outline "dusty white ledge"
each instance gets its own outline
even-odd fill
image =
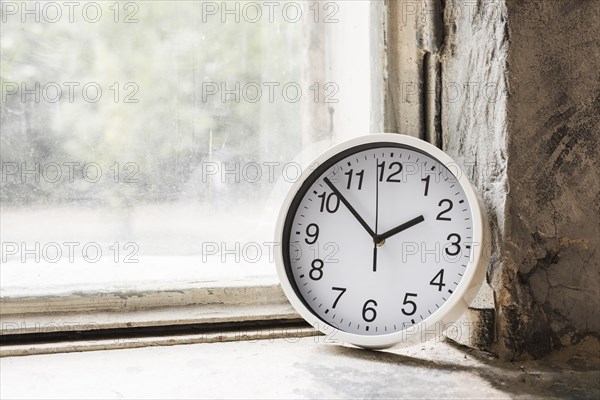
[[[288,303],[278,283],[274,282],[270,284],[260,280],[249,280],[243,284],[236,284],[229,282],[218,282],[198,283],[195,287],[152,291],[121,291],[105,293],[100,292],[74,293],[61,296],[51,296],[3,297],[0,301],[0,316],[19,314],[64,313],[80,313],[104,311],[123,312],[169,307],[183,307],[191,305],[214,305],[263,304],[270,303],[279,304]]]
[[[541,362],[503,363],[484,353],[437,342],[405,348],[374,352],[333,343],[325,335],[298,339],[280,339],[149,347],[132,349],[0,358],[0,398],[52,399],[119,398],[258,398],[262,399],[309,398],[439,398],[504,399],[597,398],[599,391],[597,362],[589,363],[573,355],[564,359]]]

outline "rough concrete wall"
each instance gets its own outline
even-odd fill
[[[445,31],[443,49],[441,54],[442,72],[441,116],[442,120],[443,147],[470,175],[471,180],[479,189],[490,213],[490,219],[494,228],[493,237],[503,230],[505,194],[507,190],[506,175],[506,155],[507,129],[505,121],[506,88],[505,77],[508,41],[506,18],[506,10],[501,1],[495,2],[494,7],[474,6],[474,2],[466,2],[462,0],[452,0],[447,2],[444,12]]]
[[[575,343],[588,334],[598,335],[600,329],[600,75],[600,1],[592,0],[531,1],[513,0],[478,1],[448,0],[444,10],[444,41],[441,59],[443,68],[441,114],[444,149],[470,171],[471,179],[479,188],[489,213],[492,227],[493,245],[489,252],[491,261],[488,277],[494,291],[496,304],[496,351],[505,358],[539,357],[562,346]]]
[[[504,231],[504,215],[507,187],[506,168],[507,127],[505,122],[506,88],[505,74],[508,44],[506,10],[502,2],[497,2],[495,7],[473,7],[473,3],[466,3],[462,0],[451,0],[444,5],[444,39],[440,56],[442,66],[440,111],[443,149],[457,161],[469,175],[470,180],[477,186],[488,211],[492,234],[492,248],[485,250],[485,256],[492,258],[501,253],[501,238]],[[488,332],[488,325],[496,323],[492,312],[486,312],[479,322],[486,325],[481,332]],[[490,334],[485,333],[485,340],[478,340],[473,344],[490,350]]]
[[[508,165],[507,175],[510,191],[507,198],[502,263],[494,269],[493,282],[496,292],[500,338],[498,351],[510,354],[539,356],[561,346],[576,343],[586,335],[600,333],[600,1],[594,0],[529,1],[506,0],[508,14],[510,42],[508,53],[508,87],[507,118],[509,122]]]

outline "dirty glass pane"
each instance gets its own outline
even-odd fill
[[[2,296],[67,292],[75,290],[106,291],[182,285],[223,276],[272,275],[273,225],[283,194],[299,174],[299,166],[333,143],[371,131],[371,70],[371,2],[217,2],[179,1],[1,2],[1,159],[2,167],[0,223],[2,246]]]

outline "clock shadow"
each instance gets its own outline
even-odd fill
[[[462,365],[458,362],[470,352],[464,351],[464,355],[453,354],[452,356],[445,356],[438,359],[437,353],[433,356],[420,356],[427,354],[427,348],[432,346],[426,343],[421,345],[417,345],[405,348],[369,349],[363,348],[348,344],[332,344],[326,347],[321,351],[340,357],[345,357],[363,361],[368,361],[396,365],[420,367],[453,371],[472,371],[472,366]],[[398,353],[407,349],[413,353],[406,354]],[[457,345],[452,347],[458,348]]]
[[[403,397],[422,397],[422,389],[428,387],[430,391],[442,387],[453,388],[452,392],[435,393],[427,392],[425,396],[447,398],[450,393],[458,394],[461,398],[466,393],[471,396],[488,387],[496,389],[511,397],[564,397],[563,387],[573,387],[577,392],[587,394],[590,389],[587,384],[582,385],[574,373],[571,381],[564,374],[564,366],[560,367],[544,361],[523,361],[518,363],[500,360],[492,353],[467,347],[451,340],[447,339],[438,343],[427,342],[415,346],[375,350],[359,348],[352,345],[334,344],[323,346],[321,352],[333,357],[346,358],[344,364],[348,370],[357,369],[370,371],[361,376],[361,385],[372,386],[384,379],[389,390],[396,394],[401,393]],[[563,386],[556,384],[557,377],[564,379]],[[580,398],[591,398],[584,395]],[[571,366],[569,370],[577,370]]]

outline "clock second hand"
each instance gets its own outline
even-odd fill
[[[376,159],[376,166],[375,170],[376,174],[376,191],[375,195],[376,199],[375,222],[375,234],[374,238],[373,259],[373,272],[376,272],[377,268],[377,255],[379,242],[374,239],[377,237],[378,227],[378,181],[379,183],[378,174],[378,159]]]

